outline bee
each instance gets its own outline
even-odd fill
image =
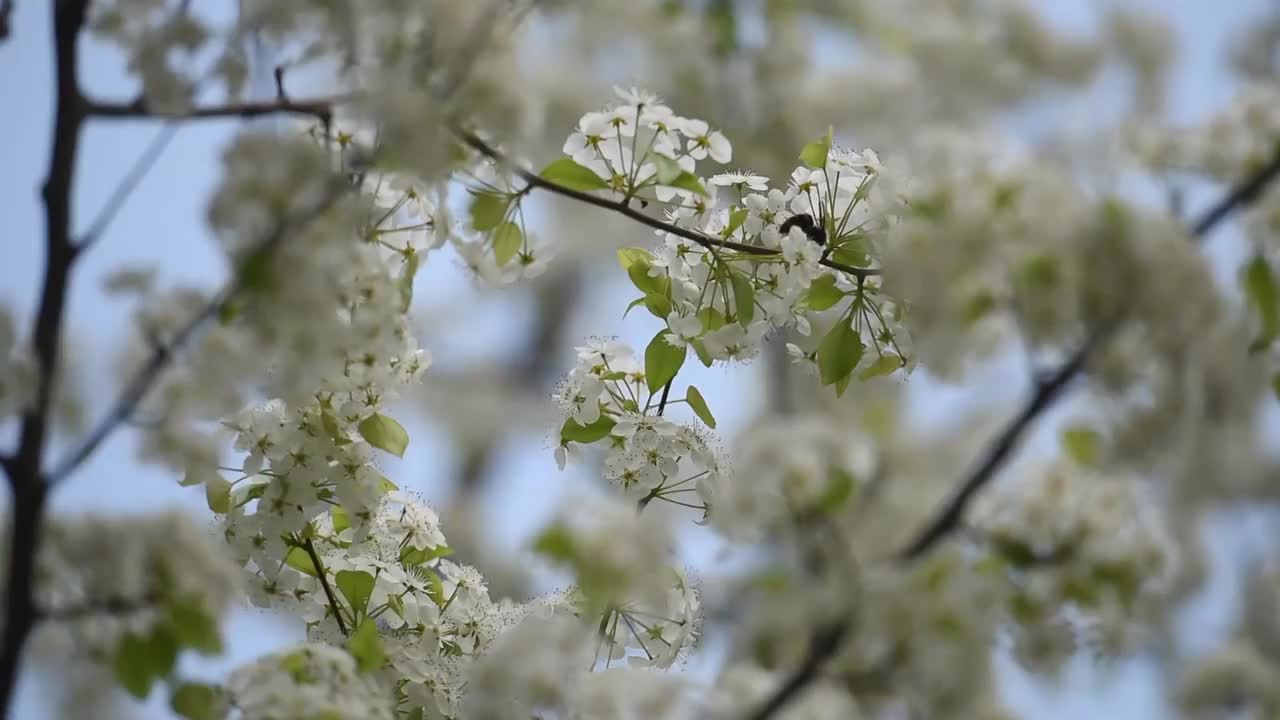
[[[799,227],[809,239],[820,246],[825,246],[827,239],[826,231],[822,223],[815,220],[813,216],[807,213],[800,213],[792,216],[782,223],[780,230],[783,235],[787,234],[792,227]]]

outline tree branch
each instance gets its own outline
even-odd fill
[[[326,572],[312,541],[309,537],[301,546],[305,551],[314,565],[324,593],[334,613],[335,619],[340,630],[344,636],[349,635],[348,630],[335,595],[328,581]]]
[[[331,121],[334,107],[348,100],[345,96],[330,97],[295,101],[282,97],[264,101],[250,101],[192,108],[184,112],[169,112],[149,108],[143,98],[126,103],[86,100],[86,113],[94,118],[113,119],[157,119],[178,120],[239,118],[246,119],[281,113],[309,115],[323,122]]]
[[[63,481],[72,473],[119,427],[128,421],[146,395],[172,361],[175,353],[189,342],[207,323],[220,314],[239,287],[240,279],[234,276],[201,311],[185,325],[167,342],[157,342],[149,358],[134,375],[107,415],[101,420],[68,456],[55,465],[49,476],[49,484],[55,485]],[[301,229],[329,208],[347,186],[339,179],[335,179],[334,184],[316,205],[303,211],[298,217],[282,219],[275,229],[250,253],[273,252],[294,231]]]
[[[1035,391],[1020,411],[992,442],[977,465],[933,519],[897,554],[900,562],[909,562],[919,558],[961,526],[968,506],[982,489],[990,483],[1036,419],[1054,405],[1070,382],[1082,371],[1090,357],[1118,327],[1118,323],[1097,328],[1065,364],[1037,384]],[[1280,147],[1270,161],[1233,188],[1189,227],[1192,236],[1201,241],[1223,221],[1242,208],[1256,201],[1267,187],[1280,175]]]
[[[34,400],[23,416],[17,450],[7,468],[12,495],[10,515],[12,520],[0,655],[0,718],[9,718],[23,650],[36,617],[32,594],[36,554],[48,491],[41,467],[49,428],[51,402],[57,369],[67,291],[76,252],[71,241],[71,194],[74,182],[75,161],[84,115],[84,104],[77,85],[77,38],[85,19],[87,0],[62,0],[52,3],[56,89],[53,138],[47,177],[42,189],[45,211],[45,239],[46,261],[42,290],[34,317],[33,346],[39,372]]]
[[[108,199],[82,235],[76,245],[77,252],[84,251],[102,237],[115,217],[163,153],[176,134],[178,127],[175,123],[164,127],[159,131],[113,191]]]
[[[625,202],[612,200],[570,188],[548,180],[519,166],[508,159],[498,150],[475,134],[455,125],[454,132],[467,145],[478,152],[509,168],[530,187],[538,188],[591,205],[618,213],[649,227],[691,240],[703,246],[728,249],[759,256],[775,256],[780,253],[773,249],[731,241],[715,237],[684,227],[660,220],[633,208]],[[820,264],[860,278],[864,278],[881,274],[880,269],[855,267],[824,258]]]
[[[800,665],[766,700],[755,712],[748,716],[750,720],[767,720],[777,714],[806,688],[817,680],[824,664],[837,652],[847,631],[847,624],[837,623],[836,625],[816,631],[811,641],[809,651]]]

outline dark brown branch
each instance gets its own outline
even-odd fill
[[[509,168],[531,188],[538,188],[591,205],[618,213],[651,228],[669,233],[695,242],[702,246],[728,249],[759,256],[777,256],[779,251],[768,248],[731,241],[711,236],[694,230],[657,219],[638,210],[623,201],[613,200],[570,188],[548,180],[511,162],[498,150],[475,134],[456,126],[453,130],[463,142],[476,151]],[[881,274],[880,269],[855,267],[823,258],[821,264],[859,278],[864,278]]]
[[[345,621],[342,615],[341,608],[328,581],[326,571],[315,548],[312,540],[308,538],[301,547],[305,550],[315,568],[324,593],[334,614],[337,625],[344,636],[349,634]]]
[[[53,137],[48,174],[42,189],[45,212],[45,239],[46,263],[40,299],[35,310],[33,344],[39,374],[34,399],[22,419],[17,449],[7,469],[12,493],[10,509],[12,520],[0,655],[0,718],[10,718],[14,691],[24,648],[37,615],[32,596],[36,552],[48,493],[42,466],[51,414],[50,407],[57,370],[66,298],[76,252],[71,240],[71,196],[74,180],[76,154],[84,118],[84,104],[77,85],[77,38],[85,19],[87,0],[62,0],[52,3],[56,92]]]
[[[839,649],[848,628],[843,622],[833,626],[816,631],[811,641],[809,650],[802,662],[792,673],[765,701],[755,712],[748,716],[750,720],[767,720],[777,714],[806,688],[818,679],[823,666]]]
[[[240,118],[246,119],[276,114],[292,114],[309,115],[323,122],[331,121],[334,107],[344,102],[348,98],[334,97],[294,101],[287,98],[278,98],[266,101],[251,101],[193,108],[183,112],[166,112],[149,108],[141,98],[128,103],[118,103],[90,100],[86,101],[86,111],[91,117],[109,119],[158,119],[179,120]]]
[[[7,39],[10,34],[10,25],[12,13],[14,5],[13,0],[0,0],[0,41]]]
[[[64,480],[72,473],[117,429],[131,418],[148,392],[171,363],[175,353],[192,340],[205,325],[219,315],[239,288],[239,278],[232,278],[214,298],[167,342],[155,341],[151,355],[134,375],[112,408],[68,456],[55,465],[49,476],[49,484],[56,484]],[[252,250],[252,254],[274,251],[291,233],[304,227],[331,206],[347,185],[336,177],[330,189],[316,205],[305,210],[296,217],[282,219],[270,235]]]
[[[908,562],[919,558],[962,525],[967,507],[982,489],[990,483],[1036,419],[1055,403],[1070,382],[1082,371],[1093,352],[1103,345],[1117,326],[1109,325],[1097,329],[1066,363],[1048,377],[1038,382],[1035,391],[1020,411],[991,443],[980,462],[937,514],[898,555],[899,561]],[[1269,162],[1232,189],[1191,225],[1190,231],[1197,240],[1202,240],[1223,221],[1240,209],[1254,202],[1280,174],[1280,147]]]

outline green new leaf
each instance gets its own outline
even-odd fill
[[[397,485],[388,478],[384,476],[380,476],[379,479],[378,489],[382,492],[391,492],[399,489]]]
[[[549,164],[541,173],[541,177],[564,187],[581,191],[589,191],[609,188],[609,184],[590,169],[577,163],[571,157],[562,157]]]
[[[335,535],[351,527],[349,516],[345,509],[340,505],[336,505],[330,508],[330,513]]]
[[[509,201],[508,197],[488,192],[473,192],[473,200],[470,207],[471,224],[476,231],[483,232],[494,229],[505,220]]]
[[[721,235],[726,238],[730,237],[745,221],[750,212],[745,208],[737,208],[730,212],[729,222],[725,229],[722,231]]]
[[[652,257],[648,251],[637,248],[620,248],[617,253],[619,261],[634,285],[645,294],[657,294],[666,295],[671,281],[664,274],[656,276],[649,275],[652,267]]]
[[[227,714],[229,707],[228,699],[220,687],[199,683],[183,683],[175,689],[170,699],[170,707],[178,715],[189,720],[222,720]]]
[[[828,483],[822,495],[818,497],[809,509],[816,514],[826,514],[841,510],[853,494],[856,484],[854,477],[848,472],[838,467],[830,467],[828,475]]]
[[[818,347],[816,357],[822,384],[827,385],[835,384],[848,379],[862,357],[864,346],[858,333],[854,331],[846,318],[841,318],[822,340]]]
[[[421,548],[406,546],[400,550],[400,560],[402,565],[409,567],[421,565],[442,557],[446,557],[453,554],[453,550],[445,544],[433,547]]]
[[[339,590],[349,603],[354,615],[362,614],[365,610],[374,588],[375,578],[369,573],[365,571],[342,570],[335,575],[335,583]]]
[[[619,262],[624,270],[629,270],[632,265],[641,262],[650,265],[652,261],[652,255],[648,250],[641,248],[626,247],[617,249],[617,255]]]
[[[716,422],[703,397],[698,389],[694,386],[690,385],[687,390],[686,401],[697,417],[711,429],[715,429]]]
[[[860,372],[858,377],[862,380],[867,380],[882,376],[891,374],[903,366],[903,361],[899,356],[892,354],[885,354]]]
[[[630,302],[624,311],[623,318],[627,316],[631,310],[641,305],[646,305],[647,294]]]
[[[533,551],[555,561],[564,562],[570,562],[577,556],[572,536],[565,528],[559,525],[553,525],[545,530],[536,537],[533,544]]]
[[[805,145],[802,149],[799,158],[804,164],[811,168],[818,169],[825,167],[832,142],[833,129],[829,128],[827,134],[820,138]]]
[[[1085,427],[1075,426],[1062,430],[1061,441],[1063,449],[1073,460],[1083,465],[1095,465],[1100,457],[1100,438],[1097,432]]]
[[[1273,272],[1265,258],[1259,254],[1244,268],[1242,280],[1246,297],[1252,306],[1256,307],[1261,323],[1261,335],[1250,348],[1255,351],[1264,349],[1280,336],[1280,295]]]
[[[670,182],[663,184],[673,188],[682,189],[704,197],[708,195],[699,178],[695,175],[689,172],[684,172]]]
[[[669,185],[686,172],[675,160],[659,153],[654,153],[652,156],[656,171],[655,176],[658,183],[662,185]]]
[[[152,669],[151,648],[146,639],[131,632],[122,637],[117,647],[113,665],[115,677],[124,689],[137,699],[145,699],[149,693],[154,679]]]
[[[401,296],[401,312],[407,312],[412,302],[414,280],[420,265],[420,256],[413,248],[409,248],[404,252],[405,264],[398,281],[398,286]]]
[[[287,565],[311,577],[319,577],[319,573],[310,556],[304,548],[295,546],[290,548],[286,555],[285,561]]]
[[[503,222],[496,227],[492,236],[496,263],[500,267],[506,265],[518,253],[524,242],[523,234],[519,226],[511,222]]]
[[[642,300],[647,310],[656,317],[664,321],[673,310],[672,304],[665,294],[653,293],[648,293]]]
[[[664,329],[658,333],[648,345],[645,352],[645,369],[646,381],[651,393],[657,392],[675,377],[683,364],[686,354],[686,347],[677,348],[665,339],[669,331]]]
[[[359,423],[358,428],[361,435],[369,444],[402,458],[409,441],[407,431],[394,419],[376,412]]]
[[[811,284],[805,301],[809,308],[816,311],[826,310],[837,304],[845,297],[845,293],[837,287],[837,278],[832,273],[824,273],[813,280]]]
[[[231,507],[231,484],[215,472],[205,477],[206,483],[205,487],[207,503],[210,510],[219,514],[227,514]]]
[[[365,619],[347,641],[347,649],[357,662],[357,666],[360,672],[371,672],[379,669],[384,665],[385,655],[381,641],[378,635],[376,621],[372,619]]]
[[[212,655],[222,652],[223,646],[216,620],[205,611],[199,602],[187,601],[172,604],[169,609],[170,624],[177,642],[181,647],[188,647],[204,655]]]
[[[750,278],[740,271],[730,269],[730,279],[734,293],[735,309],[738,322],[745,327],[750,324],[754,316],[755,300],[754,302],[755,290]]]
[[[585,426],[579,424],[571,418],[567,419],[561,430],[561,442],[576,442],[586,444],[590,444],[607,437],[616,423],[613,419],[606,415],[601,414],[597,421]]]

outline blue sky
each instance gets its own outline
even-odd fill
[[[203,224],[205,200],[216,180],[221,149],[237,122],[207,122],[182,129],[115,221],[108,235],[77,269],[69,309],[69,350],[84,372],[91,419],[102,410],[116,384],[109,351],[129,329],[129,307],[102,294],[100,282],[105,273],[129,265],[155,266],[166,281],[211,286],[221,281],[225,267]],[[0,137],[5,140],[0,179],[0,197],[6,198],[0,281],[0,301],[26,317],[39,287],[43,225],[37,191],[47,163],[51,110],[51,64],[47,1],[19,0],[8,40],[0,46]],[[1191,122],[1220,106],[1233,90],[1220,63],[1226,33],[1268,5],[1264,0],[1237,0],[1227,3],[1204,0],[1150,0],[1140,4],[1163,11],[1177,26],[1183,51],[1170,96],[1172,118]],[[179,487],[171,474],[135,463],[129,436],[121,433],[108,443],[54,501],[58,509],[108,512],[175,506],[203,513],[202,495]],[[1056,693],[1023,681],[1008,686],[1015,707],[1036,719],[1075,718],[1101,712],[1134,719],[1164,717],[1143,663],[1124,663],[1101,674],[1075,667],[1069,692]],[[494,517],[513,548],[534,529],[559,496],[582,479],[557,473],[541,434],[532,433],[501,453],[496,472],[505,480],[495,498]],[[95,214],[124,173],[160,129],[158,123],[90,123],[83,142],[73,208],[80,228]],[[709,371],[696,365],[689,379],[706,393],[727,438],[755,413],[758,366]],[[623,287],[599,285],[595,299],[574,318],[577,335],[619,334],[640,348],[657,329],[655,319],[633,313],[620,328],[617,319],[629,296]],[[404,486],[422,488],[430,498],[455,458],[429,425],[416,426],[409,454],[388,473]],[[213,674],[245,658],[302,637],[298,629],[255,613],[239,613],[230,624],[230,650],[226,659],[200,667]],[[135,92],[113,52],[91,43],[85,49],[82,83],[96,95],[126,100]],[[464,343],[472,352],[500,342],[510,326],[510,303],[499,298],[485,314],[484,331],[440,338],[441,345],[453,349]],[[427,300],[469,287],[449,261],[430,263],[420,287],[428,284]],[[1217,579],[1205,607],[1193,624],[1211,626],[1231,604],[1230,572]],[[1046,11],[1064,23],[1076,24],[1101,2],[1043,1]],[[24,692],[33,718],[42,716],[29,683]],[[1224,261],[1232,255],[1230,239],[1214,246]],[[1063,116],[1069,121],[1088,109],[1066,108]],[[942,396],[930,393],[935,411],[944,408]],[[0,443],[11,440],[11,428],[0,428]],[[448,350],[432,348],[447,363]]]

